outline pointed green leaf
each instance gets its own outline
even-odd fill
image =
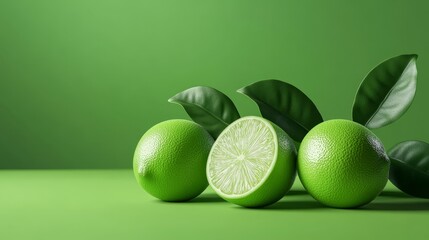
[[[429,144],[421,141],[407,141],[398,144],[391,149],[388,154],[391,161],[390,174],[389,179],[393,184],[404,192],[408,194],[416,197],[429,198]]]
[[[182,105],[185,110],[191,118],[192,120],[201,125],[216,139],[222,131],[231,123],[240,117],[240,116],[233,102],[223,93],[211,87],[197,86],[183,91],[177,94],[168,100],[170,102]]]
[[[402,55],[386,60],[373,69],[369,73],[362,82],[356,94],[353,109],[353,120],[372,129],[382,127],[395,121],[404,114],[411,104],[415,94],[416,89],[417,73],[416,63],[417,55],[412,54],[410,55]]]
[[[264,80],[252,84],[238,90],[238,92],[246,95],[256,102],[263,117],[275,123],[291,136],[295,141],[300,142],[311,128],[323,121],[322,117],[314,103],[301,91],[297,88],[290,84],[279,80]]]

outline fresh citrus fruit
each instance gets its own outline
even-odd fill
[[[262,207],[273,203],[281,199],[292,186],[296,173],[296,150],[293,142],[286,133],[274,124],[262,118],[253,116],[239,119],[232,123],[223,131],[215,142],[210,152],[207,164],[207,177],[210,185],[219,196],[230,202],[247,207]]]
[[[309,131],[302,141],[298,155],[298,173],[301,181],[305,188],[315,199],[328,206],[340,208],[349,208],[358,207],[366,204],[373,200],[382,190],[387,183],[389,168],[389,160],[381,141],[369,130],[365,127],[357,123],[347,120],[330,120],[319,124]]]
[[[165,201],[184,201],[189,200],[199,195],[208,185],[205,173],[205,169],[208,155],[214,140],[204,128],[193,122],[186,120],[169,120],[160,123],[149,129],[143,136],[139,142],[135,151],[133,166],[135,176],[139,184],[150,194],[155,197]]]

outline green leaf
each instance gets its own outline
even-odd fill
[[[182,105],[185,110],[191,118],[192,120],[201,125],[216,139],[223,130],[231,123],[241,117],[240,116],[233,102],[223,93],[211,87],[197,86],[183,91],[177,94],[168,100],[170,102]]]
[[[429,198],[429,144],[421,141],[406,141],[394,146],[388,153],[391,163],[389,179],[393,184],[404,192],[415,197]]]
[[[369,73],[362,82],[356,94],[353,106],[353,120],[372,129],[382,127],[393,122],[402,116],[410,106],[414,97],[416,91],[417,73],[416,63],[417,55],[412,54],[410,55],[402,55],[386,60],[373,69]]]
[[[275,123],[291,136],[295,141],[300,142],[311,128],[323,121],[322,117],[314,103],[301,91],[292,85],[278,80],[263,80],[237,90],[238,92],[246,95],[256,102],[263,117]]]

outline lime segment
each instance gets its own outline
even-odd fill
[[[257,186],[266,175],[271,166],[275,160],[277,146],[275,140],[275,134],[270,126],[263,122],[255,119],[245,119],[231,127],[228,131],[224,132],[222,137],[213,148],[211,155],[212,160],[208,166],[211,180],[214,186],[224,194],[233,195],[241,195],[250,191]]]
[[[271,204],[279,200],[290,188],[295,177],[296,159],[296,150],[293,142],[286,133],[274,124],[263,118],[250,116],[236,120],[223,131],[215,142],[210,152],[207,164],[207,176],[209,183],[219,196],[230,202],[247,207],[259,207]]]

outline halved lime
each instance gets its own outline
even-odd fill
[[[292,139],[281,129],[273,123],[260,117],[251,116],[238,119],[227,127],[220,135],[213,145],[208,158],[207,167],[207,177],[210,185],[219,196],[230,202],[247,207],[262,207],[276,202],[284,196],[291,187],[295,178],[296,172],[296,149]]]

